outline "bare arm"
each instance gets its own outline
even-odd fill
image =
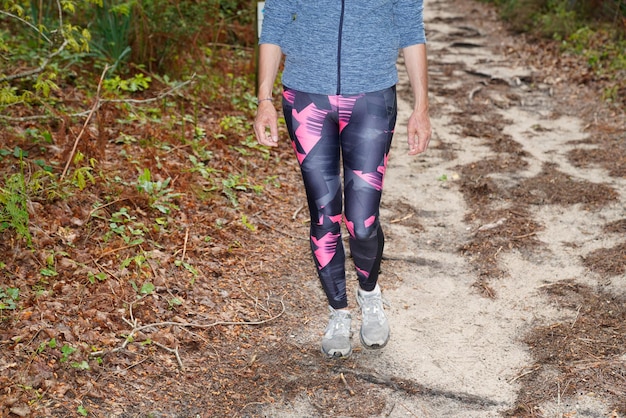
[[[272,98],[272,91],[282,56],[282,52],[279,46],[271,44],[261,44],[259,50],[259,62],[258,103],[257,113],[254,124],[254,129],[257,140],[260,144],[268,146],[277,146],[278,136],[277,112],[273,104],[272,100],[265,100]],[[267,131],[269,128],[269,136]]]
[[[429,115],[427,59],[426,48],[425,44],[416,44],[403,49],[405,63],[414,98],[414,108],[408,122],[408,135],[409,155],[415,155],[425,151],[431,139],[432,131]]]

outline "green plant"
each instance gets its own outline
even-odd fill
[[[40,274],[43,276],[48,277],[53,277],[58,275],[58,273],[54,267],[55,266],[50,266],[40,270]]]
[[[32,162],[41,169],[31,166],[25,159],[29,156],[27,152],[16,146],[13,150],[0,149],[0,158],[12,156],[17,160],[19,171],[5,178],[4,185],[0,184],[0,232],[9,229],[13,229],[22,238],[26,240],[29,247],[33,244],[29,229],[30,218],[28,210],[28,201],[41,197],[50,199],[56,196],[60,196],[62,191],[51,168],[44,161],[36,160]],[[27,179],[25,172],[30,173]]]
[[[256,231],[256,225],[252,224],[248,219],[248,217],[244,214],[242,214],[241,221],[244,226],[248,229],[252,231]]]
[[[268,160],[270,156],[270,152],[268,148],[260,145],[252,135],[247,135],[244,140],[239,143],[243,146],[232,146],[232,149],[238,151],[241,155],[246,156],[252,155],[252,150],[256,151],[261,153],[262,157],[266,160]]]
[[[145,241],[143,237],[145,231],[145,227],[143,224],[136,222],[136,218],[129,213],[127,208],[123,207],[112,214],[109,220],[109,231],[104,236],[105,241],[109,240],[114,235],[121,237],[126,245],[131,246],[139,245]],[[95,218],[100,216],[94,215]]]
[[[191,162],[193,166],[189,171],[192,172],[198,172],[203,178],[208,180],[212,180],[219,171],[211,167],[207,166],[205,162],[201,161],[194,155],[189,155],[188,157]]]
[[[36,351],[36,354],[40,354],[44,352],[47,348],[55,349],[57,347],[57,343],[55,338],[53,338],[48,341],[41,342],[38,347]]]
[[[69,358],[77,349],[67,344],[65,344],[61,347],[60,352],[61,350],[61,355],[60,362],[66,362],[70,359]]]
[[[604,25],[612,26],[615,33],[624,35],[626,27],[626,3],[622,0],[485,0],[500,5],[501,16],[508,22],[512,29],[523,32],[530,32],[534,35],[559,39],[565,39],[581,28],[587,26],[600,27]]]
[[[174,2],[167,0],[139,0],[134,3],[132,11],[131,30],[132,62],[142,65],[152,71],[170,70],[174,72],[182,70],[177,64],[181,62],[181,56],[198,52],[198,38],[205,42],[221,42],[236,41],[239,37],[238,31],[229,24],[236,21],[241,25],[252,24],[255,15],[248,8],[251,4],[235,0],[208,0],[200,2],[189,0],[181,0]]]
[[[174,193],[172,189],[168,188],[171,178],[169,178],[163,181],[152,181],[151,176],[151,171],[146,167],[139,175],[137,179],[137,188],[141,191],[145,192],[149,197],[151,207],[165,214],[169,214],[172,209],[179,209],[173,200],[181,196],[181,193]]]
[[[88,279],[89,283],[94,284],[98,281],[102,282],[106,280],[107,279],[107,275],[105,273],[101,272],[96,273],[88,272]]]
[[[16,309],[17,305],[17,301],[19,300],[19,288],[10,287],[6,288],[0,288],[0,311],[7,310],[12,310]]]
[[[36,143],[43,142],[47,144],[53,144],[53,139],[52,135],[49,130],[41,131],[34,127],[32,128],[28,128],[24,130],[23,137],[31,142]]]
[[[88,416],[88,410],[82,405],[78,405],[77,408],[77,413],[81,415],[82,416]]]
[[[143,91],[148,89],[152,80],[151,77],[146,77],[141,73],[139,73],[134,76],[126,79],[122,79],[119,75],[104,81],[103,84],[104,89],[111,92],[138,92]]]
[[[129,282],[135,291],[139,294],[138,297],[140,297],[151,294],[155,291],[155,287],[152,283],[147,281],[142,284],[141,288],[138,287],[136,283],[133,280],[129,281]]]
[[[133,1],[126,2],[115,4],[111,1],[103,0],[101,6],[96,8],[94,20],[91,30],[92,38],[90,43],[92,50],[111,64],[110,74],[114,74],[122,64],[126,62],[130,56],[131,51],[130,42],[130,37]]]
[[[498,5],[501,16],[508,24],[510,28],[516,31],[529,33],[531,37],[550,38],[562,42],[563,53],[580,55],[589,67],[592,80],[601,82],[603,99],[619,106],[626,104],[623,94],[626,88],[626,1],[622,0],[484,0]]]
[[[602,98],[608,102],[617,102],[619,98],[619,86],[617,85],[606,87],[602,94]]]
[[[237,196],[237,192],[243,191],[247,191],[251,189],[258,194],[262,192],[263,186],[254,185],[250,183],[245,175],[235,174],[231,173],[226,179],[222,179],[222,189],[223,193],[227,196],[231,203],[235,207],[239,205],[238,197]]]
[[[249,92],[253,90],[248,82],[247,85],[246,90],[242,91],[241,94],[234,94],[231,99],[231,101],[235,109],[247,112],[251,112],[256,110],[257,106],[257,97],[253,94]]]
[[[226,115],[222,117],[219,123],[220,127],[225,131],[232,132],[239,135],[249,132],[249,123],[247,123],[245,117],[241,116]]]
[[[84,190],[87,186],[87,182],[88,180],[91,184],[95,184],[95,178],[92,173],[92,172],[96,165],[97,161],[92,157],[89,161],[89,166],[85,166],[77,168],[72,175],[72,182],[80,191]],[[75,165],[79,164],[84,158],[84,156],[81,152],[77,152],[74,157],[73,161]]]
[[[85,360],[83,360],[79,362],[72,362],[71,365],[73,368],[81,370],[89,370],[90,368],[89,363]]]
[[[273,186],[275,188],[280,188],[281,186],[281,184],[278,176],[276,175],[271,175],[273,176],[269,176],[264,180],[264,184]]]
[[[73,23],[70,17],[76,14],[77,10],[89,9],[91,3],[99,4],[100,0],[89,0],[82,2],[70,0],[43,2],[36,2],[20,0],[4,0],[1,5],[0,14],[3,19],[8,19],[15,32],[15,36],[7,37],[3,36],[0,42],[0,48],[8,54],[7,58],[14,66],[27,69],[8,75],[0,74],[0,109],[21,103],[45,102],[52,90],[58,90],[58,63],[68,54],[81,54],[89,50],[90,33],[85,28]]]
[[[183,302],[180,298],[176,297],[173,298],[168,300],[168,304],[170,308],[171,309],[172,309],[177,306],[181,306],[183,303]]]
[[[191,273],[193,277],[193,282],[198,277],[199,273],[197,269],[194,266],[187,262],[180,260],[175,260],[174,264],[178,267],[182,267],[190,273]]]
[[[613,75],[618,78],[621,72],[626,71],[626,39],[616,39],[614,35],[609,31],[604,29],[593,29],[587,26],[583,26],[570,35],[562,44],[565,51],[571,52],[583,56],[591,68],[599,74]]]
[[[145,255],[146,254],[141,253],[133,256],[128,257],[122,261],[121,265],[120,263],[120,268],[126,268],[130,266],[130,265],[134,263],[137,268],[140,269],[146,264],[147,259]]]
[[[535,21],[534,25],[537,31],[547,37],[552,37],[556,39],[563,39],[568,36],[578,28],[580,24],[576,11],[571,8],[568,0],[548,0],[546,9],[542,13],[535,16]]]
[[[77,348],[73,347],[68,344],[64,344],[60,349],[61,353],[60,362],[64,363],[68,362],[73,353],[77,352]],[[89,370],[90,366],[86,360],[80,361],[74,361],[70,363],[70,367],[80,370]],[[56,346],[56,342],[55,340],[54,346]],[[49,343],[48,345],[53,348]]]
[[[45,260],[45,266],[40,270],[40,274],[45,277],[53,277],[58,276],[58,272],[56,270],[56,257],[59,256],[67,257],[68,253],[61,251],[54,251],[52,250],[47,253]]]
[[[4,187],[0,187],[0,232],[10,228],[14,229],[18,235],[26,240],[29,247],[32,243],[32,240],[29,229],[29,215],[27,209],[27,198],[25,178],[23,173],[16,173],[6,179]]]
[[[155,286],[150,282],[144,282],[141,287],[139,291],[140,294],[145,295],[153,293],[155,290]]]

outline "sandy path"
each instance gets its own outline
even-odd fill
[[[496,52],[487,29],[478,25],[469,12],[457,9],[452,0],[426,2],[426,15],[431,65],[433,146],[425,155],[415,158],[406,155],[406,121],[412,108],[407,99],[408,83],[404,73],[399,88],[399,124],[386,180],[382,214],[387,240],[381,280],[385,296],[391,305],[388,312],[392,326],[392,339],[383,351],[355,350],[357,365],[374,372],[382,380],[393,377],[412,382],[419,390],[418,395],[409,395],[404,391],[385,389],[387,405],[382,416],[399,417],[495,417],[513,407],[519,388],[517,379],[530,363],[529,352],[520,339],[532,326],[575,317],[575,311],[559,311],[539,292],[542,286],[567,278],[597,286],[599,278],[583,268],[580,258],[594,249],[614,246],[619,237],[602,234],[602,224],[624,217],[625,181],[610,177],[600,168],[579,169],[568,162],[565,154],[575,146],[570,141],[584,138],[582,121],[570,116],[553,117],[550,85],[526,85],[532,69],[515,66]],[[477,279],[468,259],[458,249],[480,225],[467,224],[464,217],[468,211],[458,185],[456,167],[496,156],[480,139],[460,136],[461,127],[453,122],[459,106],[450,96],[440,95],[438,91],[462,88],[476,93],[471,99],[492,103],[493,111],[510,121],[504,129],[528,153],[526,170],[491,176],[499,184],[505,186],[537,175],[545,163],[552,163],[573,178],[594,182],[606,182],[621,194],[619,202],[593,212],[586,211],[578,205],[568,206],[537,205],[533,207],[532,218],[544,226],[536,238],[545,244],[541,254],[528,255],[506,250],[497,258],[508,277],[490,283],[497,295],[493,300],[482,296],[471,286]],[[561,400],[555,384],[552,402],[541,407],[545,417],[573,413],[578,417],[609,416],[604,400],[582,394],[578,399]],[[284,408],[268,410],[267,416],[319,416],[320,412],[304,397]],[[317,345],[326,319],[323,315],[301,334],[301,343]],[[484,76],[500,80],[509,87],[492,89],[480,80]],[[606,287],[626,290],[626,278],[614,278]],[[579,246],[564,245],[575,241]],[[311,287],[320,295],[314,282]],[[354,345],[360,344],[355,334]]]

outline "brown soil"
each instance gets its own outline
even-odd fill
[[[389,416],[393,409],[386,401],[386,389],[413,397],[454,399],[467,405],[489,404],[488,400],[462,393],[433,389],[409,378],[387,377],[360,364],[358,355],[340,363],[323,359],[317,346],[300,342],[298,335],[324,303],[311,297],[310,281],[316,275],[309,257],[307,212],[297,167],[287,146],[269,155],[241,144],[248,132],[220,137],[219,118],[234,111],[212,103],[197,123],[216,137],[208,136],[202,150],[193,148],[193,128],[171,118],[174,129],[157,131],[148,123],[116,124],[123,113],[111,106],[99,111],[99,123],[81,143],[81,153],[97,159],[94,182],[81,191],[54,190],[44,175],[37,184],[46,192],[29,202],[34,251],[10,230],[4,231],[0,243],[1,288],[20,288],[17,310],[0,309],[0,416],[77,417],[82,406],[94,417],[185,417],[262,416],[264,406],[286,404],[305,393],[319,416]],[[432,95],[456,99],[462,111],[450,122],[462,136],[480,138],[496,157],[459,167],[458,189],[467,204],[466,223],[472,232],[470,240],[457,245],[476,271],[475,289],[487,298],[499,298],[493,284],[507,275],[498,262],[506,252],[539,253],[545,249],[536,236],[545,226],[533,218],[532,207],[580,205],[591,212],[621,199],[613,185],[574,179],[548,163],[537,176],[511,183],[510,179],[527,169],[525,149],[502,130],[509,124],[494,111],[520,102],[504,82],[469,73],[465,74],[501,93],[500,100],[486,100],[479,88],[451,89],[433,79]],[[616,417],[626,415],[626,370],[624,359],[626,312],[625,296],[564,279],[543,289],[557,307],[576,311],[575,320],[538,325],[524,337],[533,361],[519,376],[521,387],[516,405],[504,414],[511,416],[541,416],[537,409],[558,384],[561,396],[592,392],[608,400]],[[602,105],[594,81],[586,79],[586,86],[572,83],[554,85],[559,114],[576,115],[587,122],[585,145],[598,145],[593,150],[577,149],[567,155],[575,167],[603,167],[611,178],[626,178],[626,141],[620,120],[623,110]],[[80,126],[76,123],[35,124],[27,121],[0,132],[5,151],[19,147],[29,153],[23,169],[32,177],[39,157],[54,162],[54,172],[61,172]],[[626,275],[626,218],[604,224],[604,232],[621,237],[621,243],[589,253],[583,261],[586,268],[608,279]],[[569,71],[573,81],[582,64],[558,66],[556,47],[544,48],[518,40],[506,52],[515,62],[546,63],[534,82]],[[156,180],[171,179],[170,188],[181,194],[170,201],[180,208],[167,216],[150,206],[150,196],[136,190],[137,175],[148,167]],[[508,33],[495,27],[494,11],[483,5],[459,0],[454,3],[469,18],[491,26],[495,37],[508,38]],[[406,203],[388,207],[392,221],[408,225],[416,235],[424,230],[421,210]],[[188,169],[190,155],[213,169],[217,184]],[[21,133],[30,128],[51,131],[55,143],[26,141]],[[243,170],[236,205],[220,186]],[[461,150],[443,139],[434,142],[432,148],[451,161]],[[464,65],[432,62],[433,74],[450,75]],[[16,173],[20,162],[7,155],[0,160],[0,173]],[[391,255],[385,258],[382,269],[394,270],[395,261],[428,262],[420,258],[408,259]],[[110,220],[117,215],[125,230],[115,233]],[[156,288],[145,295],[138,290],[149,281]],[[467,28],[456,37],[466,40],[476,33]],[[64,346],[76,349],[71,355],[61,351]],[[499,49],[499,39],[493,38],[493,48]],[[263,186],[262,193],[255,193],[253,186]],[[507,174],[507,182],[493,175]],[[41,274],[46,268],[57,274]]]

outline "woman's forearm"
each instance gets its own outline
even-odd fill
[[[428,99],[428,80],[427,57],[425,44],[416,44],[403,49],[405,64],[415,101],[414,106],[414,111],[421,113],[427,113],[429,108]]]
[[[407,125],[407,137],[409,148],[409,155],[416,155],[425,151],[430,141],[432,133],[431,125],[429,116],[428,87],[428,75],[426,49],[425,44],[415,44],[403,49],[406,67],[414,97],[414,108],[412,113],[409,118]]]
[[[273,88],[282,56],[281,48],[277,45],[271,44],[261,44],[259,48],[258,97],[259,100],[267,99],[272,97]]]

